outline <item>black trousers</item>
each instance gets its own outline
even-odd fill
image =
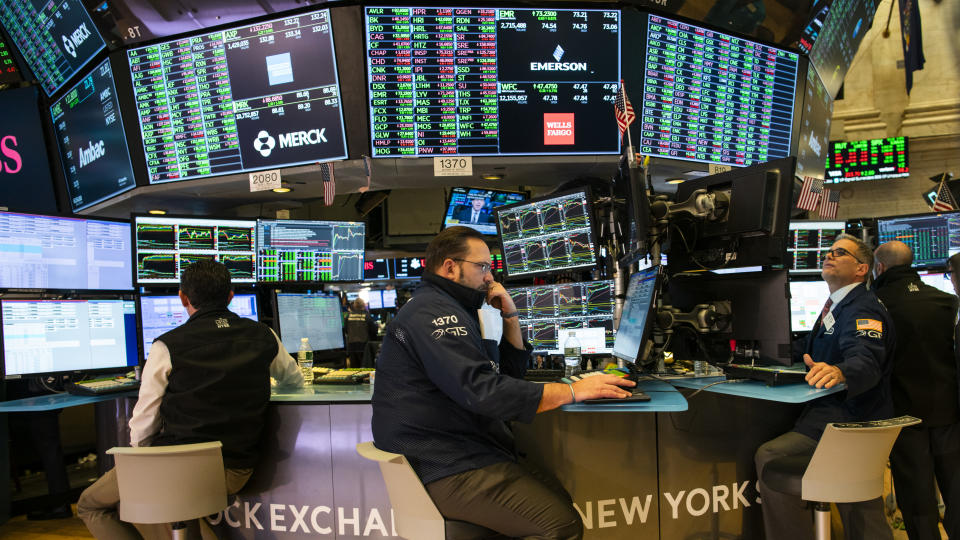
[[[901,511],[909,540],[941,540],[938,526],[939,516],[935,485],[939,486],[946,508],[943,525],[950,539],[960,539],[960,424],[938,427],[927,427],[922,424],[903,428],[894,446],[890,457],[897,503]]]
[[[425,487],[442,515],[446,518],[478,524],[506,536],[531,540],[580,540],[583,535],[583,523],[573,506],[571,498],[556,479],[547,473],[512,462],[504,462],[464,472],[429,483]]]

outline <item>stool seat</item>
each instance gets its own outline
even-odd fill
[[[770,461],[764,467],[762,480],[767,487],[775,491],[792,496],[801,497],[802,491],[802,480],[812,457],[811,455],[793,455],[780,457]]]

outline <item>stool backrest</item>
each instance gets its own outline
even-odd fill
[[[401,538],[420,540],[443,540],[445,536],[444,518],[438,510],[418,477],[403,455],[386,452],[376,448],[372,442],[364,442],[357,445],[358,455],[378,463],[386,486],[390,502],[393,509],[397,533]]]
[[[880,496],[882,492],[884,471],[892,447],[902,427],[920,423],[919,419],[907,416],[885,420],[864,422],[828,424],[802,479],[802,498],[807,501],[845,503],[866,501]]]
[[[186,521],[217,513],[227,507],[226,483],[220,441],[205,443],[150,447],[113,447],[106,452],[114,456],[120,496],[119,515],[121,520],[132,523],[153,524]]]

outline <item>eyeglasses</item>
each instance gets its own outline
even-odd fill
[[[866,264],[857,257],[852,253],[842,247],[838,247],[824,252],[822,257],[825,261],[829,256],[834,259],[848,255],[852,257],[860,264]]]
[[[491,272],[491,263],[485,262],[480,263],[463,259],[457,258],[452,259],[452,260],[461,262],[465,262],[473,264],[479,267],[481,271],[481,273],[485,274]]]

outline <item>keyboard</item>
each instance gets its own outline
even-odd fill
[[[345,369],[340,369],[319,376],[315,376],[314,380],[314,384],[359,384],[369,382],[369,377],[373,370],[369,369],[365,370]]]
[[[73,395],[92,396],[123,392],[134,391],[138,390],[140,386],[140,382],[133,378],[119,377],[112,377],[65,384],[65,388],[67,392]]]
[[[624,389],[631,391],[631,396],[622,398],[598,398],[585,400],[580,403],[587,404],[603,404],[629,402],[646,402],[651,400],[650,396],[644,392],[635,388]]]
[[[763,382],[768,386],[778,386],[788,384],[806,383],[805,378],[808,372],[784,368],[785,367],[755,366],[728,364],[720,366],[726,375],[728,379],[744,379],[757,380]]]
[[[525,381],[540,382],[556,382],[563,377],[564,373],[563,369],[527,369],[523,377]]]

